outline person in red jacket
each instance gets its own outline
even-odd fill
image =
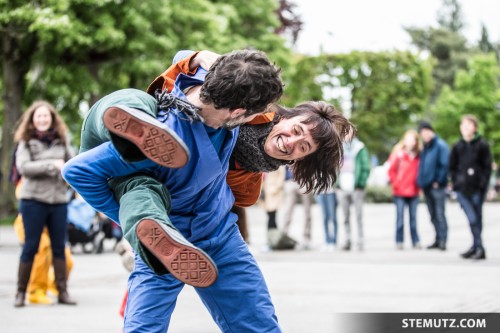
[[[389,158],[390,166],[388,172],[393,194],[394,202],[396,206],[396,245],[398,249],[403,249],[404,235],[404,208],[407,204],[409,208],[409,218],[411,235],[413,247],[420,249],[421,247],[417,230],[416,213],[419,200],[419,188],[416,181],[417,177],[419,161],[419,154],[421,150],[421,145],[418,134],[415,130],[408,130],[404,135],[402,139],[394,148]]]

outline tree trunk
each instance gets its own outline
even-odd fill
[[[1,171],[3,177],[0,178],[0,218],[15,213],[16,201],[14,194],[14,187],[10,182],[8,178],[9,172],[9,167],[11,163],[14,144],[13,141],[13,135],[17,121],[22,114],[22,102],[24,91],[25,81],[25,76],[29,67],[29,60],[23,58],[18,46],[18,41],[13,38],[7,33],[2,33],[3,80],[4,90],[3,95],[4,113],[2,129],[2,143],[0,151]]]

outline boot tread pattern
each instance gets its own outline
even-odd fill
[[[168,270],[171,274],[184,283],[197,287],[207,287],[213,284],[217,278],[217,268],[209,258],[199,249],[179,243],[169,236],[167,232],[157,225],[158,222],[151,220],[143,220],[139,225],[137,229],[137,234],[140,241]]]
[[[136,145],[145,155],[149,159],[163,166],[170,167],[179,167],[184,165],[187,161],[187,155],[183,148],[179,145],[177,141],[166,132],[152,125],[138,120],[134,118],[126,112],[116,107],[112,107],[105,112],[104,119],[105,126],[113,133],[130,141]]]

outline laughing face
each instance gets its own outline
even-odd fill
[[[288,119],[282,118],[273,128],[265,141],[264,148],[265,152],[270,156],[276,159],[292,161],[290,160],[299,160],[314,152],[318,149],[318,144],[314,141],[310,132],[314,125],[301,123],[308,118],[305,116],[297,116]]]
[[[50,110],[45,106],[41,106],[36,109],[36,110],[33,115],[33,124],[36,130],[40,132],[44,132],[49,130],[52,125],[52,116]]]

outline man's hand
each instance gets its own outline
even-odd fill
[[[217,59],[220,55],[211,51],[203,50],[198,53],[192,60],[189,66],[190,71],[194,70],[198,67],[202,67],[206,70],[208,70]]]

